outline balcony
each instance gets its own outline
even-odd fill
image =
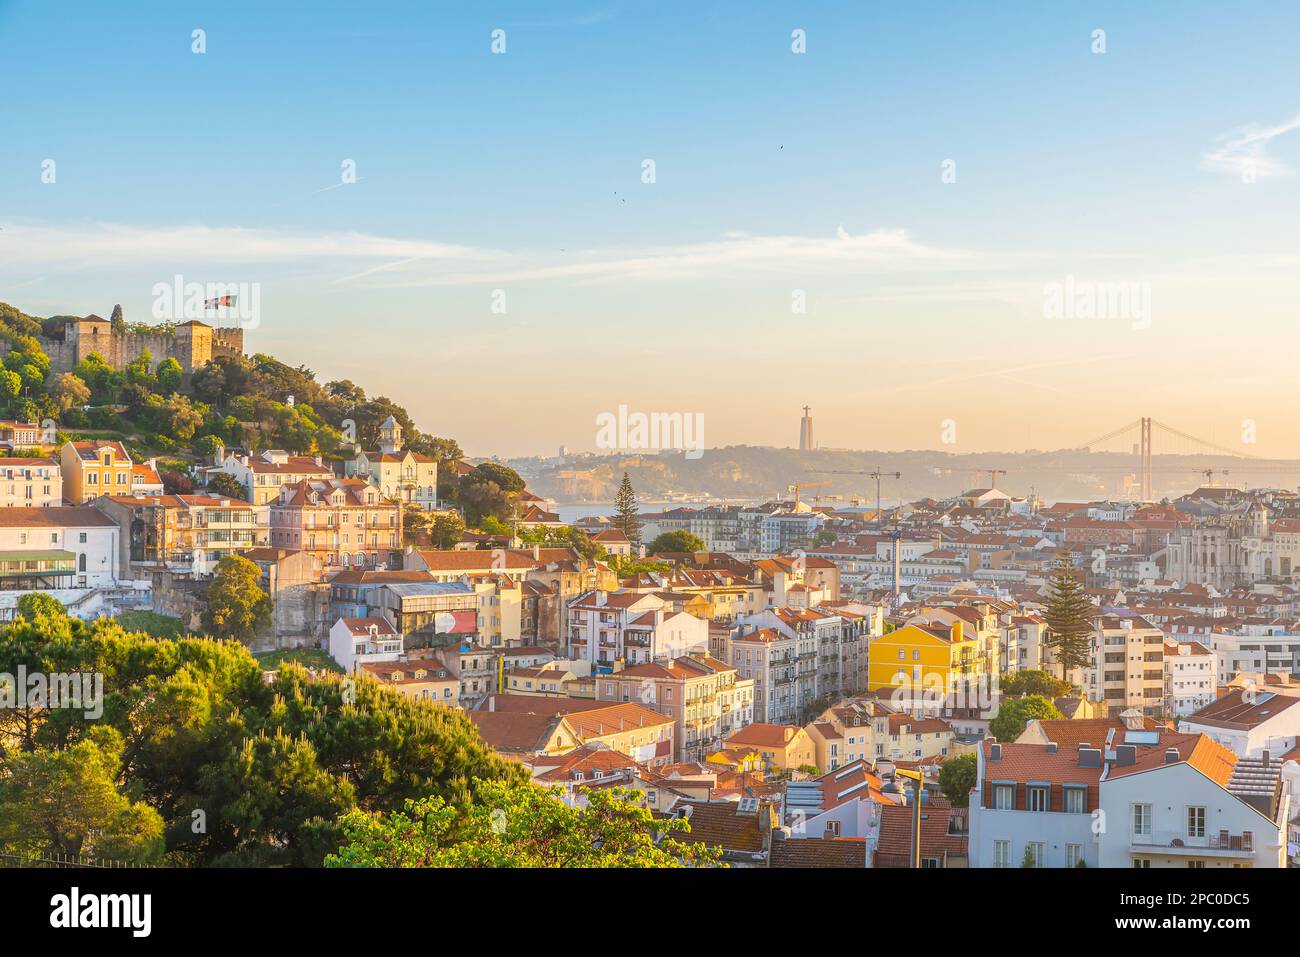
[[[1139,855],[1160,854],[1193,857],[1204,857],[1245,858],[1253,856],[1255,850],[1253,833],[1249,831],[1234,835],[1224,831],[1199,837],[1189,837],[1183,832],[1171,830],[1158,830],[1146,835],[1130,834],[1130,852]]]

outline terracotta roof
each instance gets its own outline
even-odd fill
[[[880,820],[874,867],[910,867],[913,808],[909,805],[882,805],[880,809]],[[921,807],[920,850],[922,858],[937,858],[942,861],[947,857],[968,855],[968,840],[966,836],[949,834],[953,809],[943,801],[935,799]]]
[[[534,558],[531,550],[516,549],[502,550],[418,550],[418,554],[431,571],[488,570],[531,569],[551,562],[577,560],[580,556],[570,548],[540,548],[538,558]],[[498,554],[502,560],[497,561]]]
[[[91,506],[53,506],[49,507],[22,507],[0,508],[0,527],[11,528],[107,527],[116,527],[116,523],[101,511]]]
[[[775,868],[862,868],[866,866],[866,854],[867,846],[865,838],[778,838],[773,841],[769,866]]]
[[[756,812],[742,813],[738,802],[723,802],[709,803],[689,801],[681,803],[683,810],[690,808],[690,832],[679,831],[673,832],[674,838],[684,843],[700,843],[721,848],[725,851],[754,854],[762,852],[771,832],[771,813],[769,804],[761,804]]]
[[[492,712],[473,710],[465,713],[476,725],[485,743],[496,750],[505,753],[526,754],[541,750],[555,728],[563,720],[562,716],[521,712]]]
[[[794,741],[801,729],[796,726],[788,725],[760,723],[752,723],[739,730],[724,741],[727,746],[783,748]]]
[[[1099,784],[1103,768],[1083,768],[1078,765],[1079,758],[1076,746],[1064,747],[1059,745],[1055,754],[1049,753],[1046,744],[1001,743],[1001,759],[991,760],[993,741],[986,739],[982,744],[984,751],[984,776],[987,781],[1007,781],[1019,783],[1038,782],[1053,784]],[[1093,742],[1094,746],[1101,747],[1101,743]],[[1164,750],[1156,749],[1162,756]]]
[[[1209,703],[1197,711],[1181,719],[1185,722],[1228,729],[1245,730],[1257,727],[1300,702],[1300,698],[1292,694],[1284,694],[1248,688],[1238,688]]]
[[[376,629],[378,635],[385,636],[398,634],[395,628],[386,618],[378,616],[372,616],[363,618],[345,618],[341,619],[350,632],[355,636],[369,635],[372,627]]]

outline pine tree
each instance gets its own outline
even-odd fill
[[[637,500],[628,473],[625,472],[615,499],[615,507],[616,513],[612,520],[613,526],[621,531],[633,546],[639,546],[641,539],[641,524],[638,517]]]
[[[1091,623],[1096,610],[1087,598],[1069,560],[1064,558],[1057,566],[1051,580],[1047,607],[1044,614],[1048,629],[1043,643],[1052,650],[1061,669],[1061,675],[1064,680],[1070,669],[1084,667],[1089,664],[1093,629]]]

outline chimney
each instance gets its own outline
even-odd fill
[[[789,742],[792,740],[794,732],[794,728],[790,727],[786,727],[784,732],[785,742]]]
[[[1078,755],[1078,768],[1100,769],[1102,765],[1102,753],[1100,749],[1090,748],[1080,748]]]
[[[1056,754],[1058,749],[1056,742],[1051,742],[1049,741],[1046,746],[1048,754]]]
[[[1165,752],[1165,764],[1172,764],[1177,763],[1181,760],[1179,750],[1174,747],[1168,747]]]
[[[1264,749],[1261,754],[1261,758],[1264,768],[1269,768],[1271,755],[1269,749]]]
[[[1134,765],[1136,760],[1136,745],[1122,744],[1116,748],[1116,755],[1115,762],[1117,766],[1125,767]]]
[[[535,561],[540,560],[540,544],[536,543],[532,547],[533,558]]]
[[[963,633],[962,622],[959,620],[953,622],[950,627],[950,639],[954,642],[960,642],[963,638]]]
[[[1002,757],[1002,745],[999,743],[992,743],[990,747],[989,761],[1000,761]]]

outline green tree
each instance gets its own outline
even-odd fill
[[[614,501],[616,514],[611,518],[611,524],[623,533],[635,547],[641,543],[641,523],[638,516],[638,507],[635,493],[628,474],[625,471]]]
[[[976,785],[977,766],[976,756],[972,753],[958,756],[942,761],[940,765],[939,785],[941,793],[949,800],[954,807],[967,807],[969,799],[969,791]]]
[[[90,401],[90,388],[71,372],[61,372],[51,379],[45,388],[58,405],[60,413],[65,412],[74,406],[83,406]]]
[[[511,534],[510,526],[494,516],[486,516],[478,525],[478,530],[483,534],[497,536]]]
[[[643,804],[640,792],[618,787],[585,792],[586,807],[574,808],[559,800],[559,788],[545,789],[530,783],[480,782],[479,799],[462,820],[438,798],[408,801],[401,812],[376,816],[353,809],[340,821],[348,842],[325,860],[328,867],[383,867],[572,868],[579,867],[672,868],[716,864],[721,852],[702,844],[679,840],[690,828],[686,819],[656,819]]]
[[[458,514],[451,513],[436,516],[429,530],[430,538],[433,547],[439,549],[451,549],[459,542],[465,530],[464,520]]]
[[[1000,680],[1000,693],[1010,696],[1037,695],[1050,699],[1069,695],[1074,689],[1070,683],[1056,678],[1041,670],[1030,669],[1005,675]]]
[[[174,394],[181,388],[183,377],[183,371],[181,365],[176,359],[169,357],[158,364],[155,373],[158,391],[165,396]]]
[[[207,486],[212,493],[232,499],[243,500],[247,498],[247,493],[243,485],[232,475],[225,473],[209,473]]]
[[[202,623],[208,633],[218,637],[235,639],[245,643],[270,624],[272,612],[272,600],[260,586],[261,571],[256,564],[238,555],[227,555],[218,562],[213,582],[207,588],[207,605],[202,615]]]
[[[66,617],[66,608],[60,601],[48,593],[40,592],[29,592],[20,596],[17,601],[17,612],[25,618],[32,621],[42,619]]]
[[[705,543],[701,538],[685,530],[677,530],[658,535],[649,546],[648,554],[657,554],[704,551]]]
[[[1063,717],[1060,711],[1048,700],[1040,696],[1032,695],[1020,698],[1002,698],[997,711],[989,726],[990,733],[1001,743],[1014,742],[1024,731],[1029,720],[1059,719]]]
[[[1048,627],[1043,642],[1052,652],[1061,669],[1061,678],[1065,680],[1070,670],[1087,666],[1091,661],[1092,621],[1097,609],[1086,597],[1083,586],[1068,559],[1062,559],[1057,565],[1050,583],[1044,618]]]
[[[4,762],[4,774],[0,776],[0,845],[14,852],[31,854],[94,855],[117,861],[157,864],[164,850],[163,821],[156,811],[144,804],[131,801],[118,790],[116,782],[120,769],[122,736],[113,728],[96,728],[95,734],[62,751],[44,749],[16,754]]]

